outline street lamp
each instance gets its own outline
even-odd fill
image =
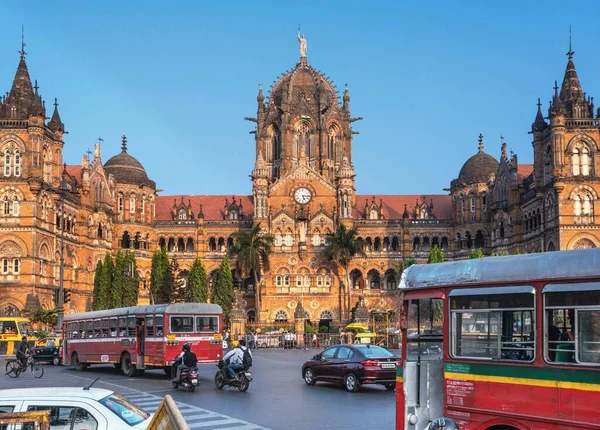
[[[59,290],[57,308],[57,323],[56,332],[58,335],[62,334],[62,323],[64,315],[64,241],[65,219],[65,213],[64,206],[66,194],[69,190],[66,183],[63,179],[58,190],[60,195],[61,207],[61,217],[60,222],[61,226],[60,249],[59,281]]]

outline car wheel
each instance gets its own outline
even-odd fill
[[[349,392],[357,392],[360,386],[359,382],[357,378],[354,374],[350,373],[344,377],[344,388]]]
[[[311,368],[307,368],[304,373],[304,380],[307,385],[311,386],[315,385],[315,378],[313,370]]]
[[[392,383],[385,383],[384,385],[387,391],[393,391],[395,388],[396,383],[390,382]]]
[[[125,354],[124,354],[121,360],[121,368],[122,372],[125,376],[132,377],[136,376],[137,370],[136,371],[136,366],[132,363],[131,356],[127,353]]]
[[[75,369],[75,370],[80,371],[81,371],[85,370],[87,366],[79,361],[78,355],[75,351],[72,356],[71,358],[71,362]]]
[[[60,357],[58,356],[54,356],[52,360],[52,364],[56,366],[60,365],[61,363]]]

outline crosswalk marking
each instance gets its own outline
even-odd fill
[[[175,402],[190,428],[206,430],[271,430],[265,427],[226,415],[181,402]],[[22,388],[26,386],[46,387],[69,386],[82,386],[89,385],[93,379],[77,375],[70,375],[66,379],[64,373],[47,372],[42,379],[35,379],[30,375],[22,375],[18,378],[3,378],[0,383],[0,389]],[[163,397],[109,382],[99,380],[94,386],[109,389],[123,395],[134,404],[150,413],[155,413]]]

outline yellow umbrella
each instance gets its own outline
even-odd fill
[[[348,324],[345,328],[347,330],[363,331],[367,331],[370,329],[369,328],[366,324],[360,323],[350,323],[352,324]]]

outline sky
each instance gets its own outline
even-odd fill
[[[349,86],[352,116],[365,118],[354,123],[353,156],[358,194],[442,194],[456,176],[464,162],[478,151],[478,134],[483,133],[486,152],[499,159],[502,136],[522,164],[533,162],[530,131],[540,97],[546,114],[555,79],[561,82],[566,67],[570,24],[575,63],[584,91],[600,97],[599,2],[515,2],[307,1],[298,2],[115,1],[95,2],[2,2],[0,39],[0,94],[10,90],[19,59],[21,28],[24,24],[28,68],[48,106],[57,96],[61,117],[69,133],[65,137],[64,162],[79,165],[82,156],[102,136],[101,155],[104,162],[120,152],[122,134],[128,135],[128,152],[140,161],[163,194],[251,194],[250,174],[255,158],[254,124],[243,120],[257,114],[256,94],[261,82],[267,90],[281,73],[294,67],[299,58],[296,30],[300,24],[308,45],[307,62],[333,79],[340,91]]]

